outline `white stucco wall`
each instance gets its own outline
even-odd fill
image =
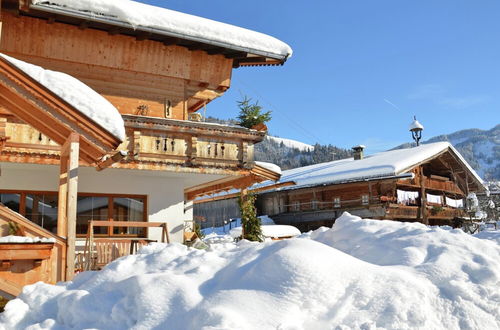
[[[109,169],[99,172],[93,168],[79,167],[78,192],[99,193],[134,194],[147,195],[148,220],[152,222],[166,222],[168,226],[171,242],[182,242],[182,237],[184,220],[192,219],[192,203],[184,204],[184,189],[193,185],[214,180],[219,176],[151,171],[147,171],[116,169]],[[58,191],[58,166],[23,164],[1,163],[0,189],[27,190]],[[160,241],[161,229],[151,228],[149,232],[149,238]]]

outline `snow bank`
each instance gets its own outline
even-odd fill
[[[500,230],[485,230],[473,235],[474,237],[482,239],[486,239],[494,241],[498,244],[500,245]]]
[[[152,244],[141,250],[140,254],[118,259],[99,272],[86,272],[77,276],[74,281],[55,286],[39,283],[26,287],[18,298],[8,303],[0,319],[0,327],[7,329],[23,329],[30,326],[34,329],[90,328],[109,329],[374,329],[498,329],[500,325],[500,247],[493,241],[473,237],[456,230],[427,227],[423,225],[361,219],[345,214],[331,229],[323,228],[299,238],[265,243],[242,242],[213,245],[207,250],[194,250],[178,244]]]
[[[157,33],[163,32],[171,35],[198,41],[207,42],[218,46],[234,48],[259,54],[284,58],[292,56],[292,49],[285,43],[273,37],[257,32],[227,24],[167,9],[127,0],[36,0],[32,0],[32,3],[42,8],[47,7],[54,9],[67,9],[75,11],[93,21],[100,21],[104,20],[109,23],[118,22],[125,22],[136,28],[152,28]]]
[[[296,227],[287,225],[262,225],[261,227],[262,233],[265,238],[269,238],[292,237],[299,236],[301,233]],[[242,236],[242,227],[237,227],[232,229],[231,229],[229,233],[231,237],[236,238]]]
[[[89,87],[77,79],[67,74],[61,72],[46,70],[43,68],[11,57],[0,53],[0,56],[18,68],[78,110],[101,126],[122,141],[125,139],[125,133],[124,122],[119,112],[112,104],[99,94]]]
[[[56,242],[54,238],[37,237],[33,237],[17,236],[10,235],[8,236],[0,237],[0,243],[54,243]]]

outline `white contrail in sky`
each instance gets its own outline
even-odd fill
[[[386,99],[383,99],[384,101],[396,109],[400,111],[402,111],[400,108],[390,101]]]

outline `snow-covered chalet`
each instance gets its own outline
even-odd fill
[[[193,216],[192,201],[199,196],[233,188],[242,189],[260,181],[279,179],[280,174],[267,165],[253,162],[253,145],[263,140],[265,131],[203,122],[197,112],[230,88],[232,70],[239,67],[283,65],[293,52],[288,45],[270,36],[238,27],[166,9],[126,0],[2,0],[1,5],[0,82],[0,223],[2,230],[0,241],[0,293],[13,296],[18,294],[23,285],[40,280],[51,282],[70,279],[84,264],[104,262],[137,249],[138,245],[153,241],[183,241]],[[23,241],[20,236],[32,237]]]

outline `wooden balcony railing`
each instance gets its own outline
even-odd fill
[[[188,168],[205,168],[237,170],[251,167],[253,163],[253,145],[263,140],[266,133],[241,127],[199,122],[127,115],[123,115],[127,135],[126,140],[120,145],[119,149],[128,151],[128,158],[115,166],[127,168],[160,169],[159,166],[165,165],[182,166],[181,170]],[[47,164],[57,164],[59,155],[60,146],[30,126],[10,116],[5,124],[4,134],[8,139],[3,149],[0,161],[31,162],[35,161]]]
[[[426,177],[425,184],[425,189],[428,190],[440,191],[444,191],[457,194],[462,195],[464,194],[456,184],[455,182],[436,179],[430,177]],[[398,186],[409,186],[419,188],[421,184],[419,176],[408,180],[398,180]]]
[[[397,204],[389,204],[386,213],[388,218],[395,219],[417,219],[420,215],[419,210],[420,206],[409,206]],[[453,219],[459,217],[465,217],[466,215],[465,211],[462,209],[446,207],[427,206],[427,214],[429,219]]]
[[[417,206],[409,206],[397,204],[389,204],[389,205],[386,210],[386,216],[391,219],[417,219],[419,215],[419,207]]]

